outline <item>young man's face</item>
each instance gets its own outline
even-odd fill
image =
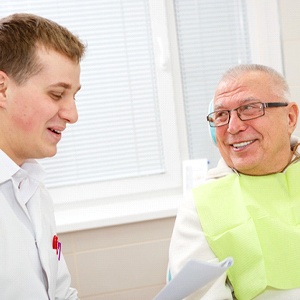
[[[66,57],[53,50],[46,50],[43,48],[37,48],[37,55],[39,62],[42,67],[39,73],[29,78],[26,82],[18,86],[12,78],[7,77],[5,73],[0,74],[0,127],[1,131],[0,144],[0,148],[10,156],[17,164],[21,165],[26,159],[33,158],[40,158],[49,157],[55,155],[57,150],[57,144],[60,140],[67,123],[76,123],[78,116],[75,101],[75,95],[80,87],[80,65],[72,61]]]
[[[222,156],[230,167],[234,168],[242,173],[252,175],[262,175],[281,171],[288,163],[291,158],[291,154],[289,142],[290,136],[295,128],[297,120],[298,110],[295,103],[291,103],[286,107],[266,108],[264,116],[255,119],[244,121],[240,120],[236,111],[231,112],[231,118],[229,124],[216,128],[216,135],[218,147]],[[244,104],[258,101],[263,102],[285,102],[276,94],[276,87],[265,73],[259,72],[253,72],[240,76],[238,80],[233,79],[219,85],[215,95],[215,103],[216,110],[229,110],[234,109]]]

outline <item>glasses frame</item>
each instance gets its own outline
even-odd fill
[[[237,115],[241,121],[245,121],[255,119],[261,117],[265,115],[265,108],[270,107],[284,107],[288,106],[288,103],[286,102],[264,102],[256,101],[258,102],[253,102],[242,105],[234,109],[230,110],[218,110],[208,114],[206,118],[209,123],[210,127],[220,127],[229,124],[231,116],[231,112],[233,111],[237,111]],[[261,104],[262,114],[258,116],[247,118],[242,118],[239,112],[239,110],[240,108],[252,104]],[[211,121],[211,116],[215,114],[217,112],[227,112],[228,114],[228,118],[226,122],[226,123],[219,125],[214,125],[214,121]]]

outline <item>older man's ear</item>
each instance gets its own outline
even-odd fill
[[[288,114],[289,120],[289,129],[290,127],[289,133],[292,134],[295,129],[297,125],[298,116],[299,114],[299,110],[298,106],[295,102],[291,102],[289,105],[289,116]]]

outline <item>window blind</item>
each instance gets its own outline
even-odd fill
[[[161,123],[158,103],[149,11],[147,0],[113,0],[59,1],[47,0],[43,1],[31,0],[29,1],[12,1],[0,3],[0,17],[19,12],[25,12],[34,13],[53,20],[66,27],[79,36],[81,40],[87,44],[87,52],[81,65],[82,69],[81,80],[82,89],[76,97],[79,114],[79,122],[67,128],[58,147],[58,154],[54,157],[40,160],[47,173],[46,185],[50,187],[62,186],[165,173],[161,128]]]
[[[183,92],[189,148],[189,154],[191,159],[206,158],[210,161],[210,166],[215,166],[219,158],[218,150],[213,144],[209,137],[208,125],[206,119],[208,112],[208,105],[214,95],[214,91],[221,76],[228,68],[241,63],[251,63],[251,51],[249,43],[247,12],[246,2],[243,0],[227,0],[229,1],[217,0],[213,1],[207,0],[174,0],[177,34],[178,41]]]

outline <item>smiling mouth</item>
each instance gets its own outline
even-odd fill
[[[49,128],[50,131],[56,134],[61,134],[61,131]]]
[[[244,142],[233,144],[231,145],[236,149],[240,149],[245,147],[249,145],[250,144],[251,144],[256,140],[253,140]]]

